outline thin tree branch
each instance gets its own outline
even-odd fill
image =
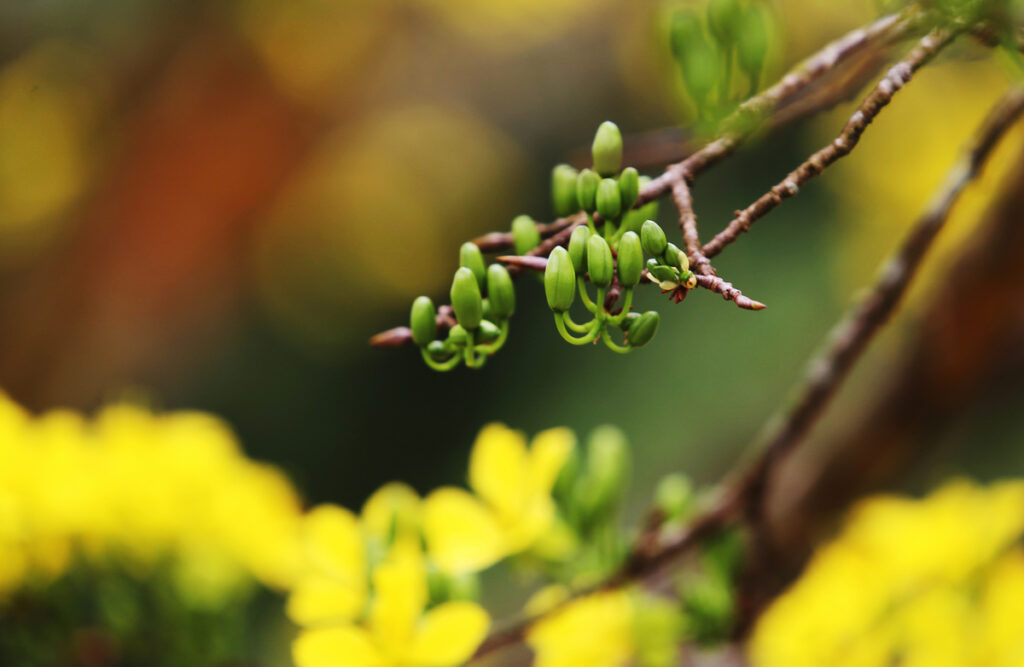
[[[685,249],[692,269],[699,274],[712,274],[716,273],[709,260],[701,250],[701,244],[697,227],[697,221],[688,184],[685,179],[681,179],[672,184],[672,197],[679,214],[680,226]]]
[[[661,175],[641,188],[634,209],[666,194],[678,180],[692,182],[698,174],[732,153],[757,130],[765,118],[784,101],[801,92],[842,63],[878,42],[888,43],[900,39],[916,27],[924,14],[916,4],[899,13],[886,16],[869,25],[855,30],[834,41],[795,67],[774,85],[742,103],[724,123],[725,133],[680,162],[669,165]],[[528,254],[535,256],[546,256],[556,246],[566,243],[574,227],[585,222],[585,214],[581,212],[540,226],[541,236],[549,235],[542,244]],[[370,344],[379,347],[397,347],[412,343],[411,329],[401,326],[379,333],[370,338]],[[496,232],[477,238],[482,250],[499,252],[512,246],[512,238],[509,232]],[[450,317],[442,317],[443,305],[438,311],[438,327],[444,329],[451,326]],[[714,283],[713,290],[729,298],[721,289],[725,284]],[[510,273],[517,274],[519,267],[510,267]]]
[[[957,32],[944,28],[937,28],[924,37],[908,54],[888,71],[849,119],[841,133],[829,144],[815,153],[747,208],[738,212],[735,218],[725,228],[703,247],[704,254],[712,258],[745,232],[759,219],[781,204],[783,200],[797,194],[801,186],[823,172],[827,167],[851,152],[868,126],[901,88],[910,80],[915,72],[929,61],[956,36]]]
[[[694,211],[688,183],[685,179],[679,179],[672,185],[672,197],[680,217],[680,223],[684,244],[691,267],[695,274],[699,286],[721,295],[725,300],[733,301],[741,308],[752,310],[759,310],[766,308],[764,304],[745,296],[730,283],[717,276],[717,272],[701,249],[701,244],[697,227],[697,219]]]
[[[1015,88],[1005,95],[988,115],[966,151],[950,171],[945,182],[891,259],[886,263],[874,285],[863,300],[852,308],[827,336],[824,351],[813,358],[793,400],[770,420],[752,449],[754,460],[724,482],[708,508],[696,515],[682,532],[665,541],[652,537],[661,527],[654,521],[636,543],[637,547],[621,570],[599,586],[582,594],[615,587],[651,576],[709,537],[757,513],[770,477],[778,465],[802,440],[813,423],[817,421],[874,335],[891,316],[962,191],[976,177],[993,147],[1024,111],[1024,91]],[[488,638],[473,657],[478,659],[523,640],[532,620],[518,623]]]

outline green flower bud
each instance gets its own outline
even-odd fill
[[[551,180],[552,198],[553,206],[556,216],[563,217],[580,210],[577,194],[577,181],[578,173],[576,169],[566,164],[560,164],[554,167]]]
[[[602,176],[610,176],[618,172],[621,167],[623,146],[621,133],[616,124],[606,120],[599,126],[592,144],[592,154],[594,170]]]
[[[678,270],[658,263],[658,261],[652,258],[647,261],[647,267],[650,274],[653,277],[659,282],[669,282],[678,283],[680,278]]]
[[[640,317],[640,313],[634,312],[629,312],[620,324],[619,327],[622,332],[626,333],[634,321]]]
[[[515,292],[511,277],[505,267],[499,264],[491,264],[487,270],[487,287],[490,315],[499,322],[505,320],[515,312]]]
[[[574,270],[577,274],[581,274],[585,272],[584,262],[586,253],[586,245],[591,233],[590,228],[584,225],[579,225],[572,232],[568,246],[568,252],[571,259]]]
[[[479,288],[483,289],[485,285],[486,275],[486,267],[483,256],[478,246],[471,242],[466,242],[460,248],[460,266],[470,269],[476,279]]]
[[[580,453],[574,435],[571,449],[565,462],[560,469],[552,490],[552,495],[562,507],[569,503],[577,484],[581,468]]]
[[[703,39],[703,31],[700,19],[695,10],[681,9],[672,15],[669,31],[671,52],[678,63],[683,61],[686,45],[697,39]]]
[[[579,174],[577,181],[577,195],[579,204],[582,209],[588,212],[594,212],[596,205],[596,195],[601,179],[595,172],[589,169],[583,169]]]
[[[681,473],[672,473],[662,478],[656,487],[655,496],[655,502],[657,506],[668,520],[678,520],[684,518],[689,512],[693,504],[693,490],[691,481],[687,476]]]
[[[524,255],[540,245],[541,241],[541,236],[533,219],[527,215],[519,215],[512,222],[511,228],[512,232],[514,250],[517,255]]]
[[[618,186],[621,198],[621,204],[623,209],[629,209],[636,203],[639,192],[639,175],[636,169],[632,167],[628,167],[623,170],[618,179]]]
[[[717,82],[720,66],[718,54],[701,35],[698,39],[692,39],[686,44],[679,63],[684,84],[698,107],[702,105],[706,98]]]
[[[477,342],[484,343],[494,342],[500,335],[500,331],[499,327],[489,320],[484,319],[480,322],[477,334]]]
[[[620,229],[627,231],[633,231],[640,235],[643,223],[647,220],[656,218],[658,211],[658,201],[654,200],[635,209],[628,210],[623,214]],[[645,176],[640,176],[638,185],[641,190],[652,178]]]
[[[450,600],[456,600],[476,601],[480,599],[480,589],[479,578],[476,573],[462,573],[450,575],[448,590]]]
[[[640,239],[636,233],[631,231],[625,233],[620,240],[618,246],[618,274],[620,283],[625,287],[634,287],[639,283],[644,266],[644,257]]]
[[[451,303],[458,323],[468,330],[475,330],[479,325],[482,319],[482,298],[477,280],[472,270],[466,267],[460,267],[455,273],[450,292]]]
[[[764,64],[768,46],[769,32],[769,24],[766,9],[758,4],[752,4],[743,12],[739,25],[739,41],[737,45],[738,63],[743,71],[755,78],[759,75]]]
[[[738,30],[741,10],[741,6],[737,0],[710,0],[707,7],[708,25],[710,30],[714,37],[722,44],[730,44],[734,39]]]
[[[449,329],[447,341],[456,346],[464,346],[468,341],[468,332],[461,324],[457,324]]]
[[[648,220],[642,224],[641,233],[641,239],[643,247],[647,254],[657,257],[661,257],[667,246],[667,241],[666,236],[662,228],[654,220]]]
[[[688,578],[684,583],[680,592],[680,597],[687,620],[687,629],[697,642],[709,644],[718,643],[724,640],[733,624],[735,613],[735,601],[731,583],[721,576],[701,576]]]
[[[598,213],[606,220],[612,220],[618,217],[622,210],[621,197],[617,183],[613,179],[607,178],[601,181],[599,185],[596,197],[596,204]]]
[[[590,435],[587,445],[585,480],[583,505],[592,517],[603,514],[613,509],[621,500],[625,492],[631,464],[631,459],[628,441],[622,431],[612,426],[598,426]]]
[[[675,244],[668,242],[665,249],[661,255],[663,260],[664,264],[677,268],[681,268],[680,257],[680,249]]]
[[[431,358],[437,361],[443,360],[448,355],[443,342],[439,340],[433,340],[426,347],[427,351]]]
[[[428,344],[435,339],[437,334],[436,311],[434,304],[428,296],[420,296],[415,299],[412,305],[410,315],[410,324],[413,340],[416,345],[422,347]]]
[[[660,315],[655,311],[647,311],[634,321],[627,332],[627,337],[630,344],[635,347],[640,347],[649,343],[656,333],[660,322]]]
[[[587,268],[591,282],[598,287],[606,287],[611,284],[614,272],[613,260],[610,248],[604,238],[599,235],[592,234],[587,241]]]
[[[563,312],[568,310],[575,298],[576,284],[576,277],[571,260],[565,248],[558,246],[551,252],[545,269],[544,280],[546,298],[550,309],[555,312]]]

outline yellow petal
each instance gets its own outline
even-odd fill
[[[490,623],[489,616],[480,605],[471,602],[458,601],[440,604],[424,616],[415,634],[406,659],[410,663],[427,667],[445,667],[465,663],[484,640]]]
[[[505,540],[495,515],[474,496],[463,490],[451,487],[443,487],[430,494],[424,501],[424,536],[432,559],[442,571],[451,574],[478,571],[496,562],[506,555]]]
[[[555,506],[551,497],[547,495],[535,495],[522,513],[504,525],[505,546],[509,554],[519,553],[530,548],[553,527],[555,518]]]
[[[414,629],[419,620],[427,601],[428,594],[425,562],[417,539],[408,538],[397,541],[385,561],[373,570],[374,599],[370,607],[369,625],[377,644],[389,658],[395,659],[404,653],[412,639]]]
[[[576,440],[573,431],[567,428],[561,427],[546,430],[537,434],[533,439],[529,455],[529,471],[532,481],[533,488],[536,492],[549,494],[562,468],[566,462],[576,444]]]
[[[501,424],[491,424],[484,427],[479,434],[472,449],[469,465],[469,483],[475,492],[495,509],[501,516],[514,516],[521,512],[528,492],[528,477],[526,440],[522,433],[512,430]]]
[[[393,532],[413,532],[419,529],[420,519],[420,497],[409,485],[398,482],[391,482],[381,487],[371,495],[362,508],[361,517],[364,528],[368,536],[382,542],[389,540]]]
[[[337,627],[306,630],[302,631],[292,645],[293,660],[298,667],[380,667],[385,665],[385,659],[374,645],[368,631],[353,625]]]
[[[617,667],[626,664],[633,653],[634,645],[632,630],[634,618],[632,603],[627,592],[616,590],[589,595],[569,603],[535,623],[528,631],[526,640],[535,653],[535,667],[574,667],[581,664],[590,667]]]
[[[305,520],[304,527],[304,540],[306,551],[312,565],[319,570],[345,583],[355,584],[366,577],[366,558],[364,541],[356,518],[349,510],[333,505],[321,505],[310,511]]]
[[[303,577],[293,589],[288,599],[286,610],[289,617],[297,624],[307,626],[333,620],[350,621],[360,615],[366,603],[367,592],[365,583],[355,586],[321,575],[314,575]]]

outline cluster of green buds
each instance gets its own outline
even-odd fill
[[[634,167],[621,168],[623,148],[621,132],[613,122],[605,121],[599,126],[591,147],[593,166],[579,171],[567,164],[556,165],[552,173],[552,202],[556,215],[567,216],[582,210],[588,214],[587,224],[593,233],[599,233],[614,247],[622,236],[631,231],[638,233],[644,220],[657,216],[657,202],[651,202],[634,210],[640,190],[651,179],[640,175]],[[599,214],[603,222],[600,230],[594,225],[594,213]]]
[[[654,310],[642,314],[630,312],[634,290],[643,276],[644,256],[640,233],[645,221],[657,215],[657,202],[651,202],[635,209],[641,187],[648,181],[632,167],[622,168],[622,136],[615,123],[606,121],[599,126],[592,145],[593,167],[578,171],[568,165],[558,165],[552,172],[552,198],[556,213],[565,216],[582,210],[587,214],[586,223],[573,229],[567,248],[556,247],[549,256],[544,275],[545,292],[559,334],[572,345],[583,345],[600,340],[613,351],[625,353],[650,342],[658,328],[659,316]],[[568,314],[578,292],[583,306],[593,315],[589,321],[579,324]],[[618,329],[625,335],[623,343],[616,342],[608,331]],[[621,305],[616,308],[617,298],[607,299],[613,286],[622,297]],[[587,277],[596,290],[595,298],[591,298],[586,288]],[[600,216],[600,229],[594,221]]]
[[[432,300],[426,296],[420,296],[413,303],[410,315],[410,324],[413,342],[420,348],[423,359],[433,369],[443,371],[450,370],[462,362],[469,368],[478,368],[505,344],[509,328],[509,320],[515,309],[515,293],[511,277],[505,267],[495,263],[487,266],[479,247],[468,241],[460,248],[460,267],[456,270],[450,290],[451,307],[457,323],[450,327],[444,340],[438,338],[437,310]]]
[[[708,0],[703,22],[699,11],[689,7],[676,10],[671,16],[669,30],[671,52],[680,70],[683,82],[702,121],[712,121],[729,112],[738,100],[732,87],[734,61],[747,81],[747,90],[740,94],[745,98],[756,92],[765,64],[773,24],[767,8],[761,0]]]

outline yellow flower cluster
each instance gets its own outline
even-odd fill
[[[119,405],[106,408],[92,421],[69,411],[54,411],[35,418],[0,393],[0,600],[23,584],[59,577],[77,558],[98,563],[113,561],[141,574],[157,564],[169,563],[185,600],[213,605],[254,578],[265,585],[282,588],[290,587],[300,564],[299,532],[301,517],[301,502],[287,479],[276,469],[244,457],[230,431],[220,421],[198,412],[155,415],[137,406]]]
[[[559,428],[538,434],[529,446],[523,435],[497,423],[484,427],[473,446],[469,468],[469,484],[474,493],[455,487],[441,487],[422,499],[409,487],[396,483],[387,484],[369,498],[359,515],[330,504],[314,508],[304,520],[302,543],[306,554],[303,572],[288,600],[288,615],[303,628],[292,649],[298,667],[373,667],[426,665],[441,667],[465,662],[483,641],[491,620],[482,607],[451,592],[461,577],[470,576],[504,558],[530,548],[552,525],[556,512],[551,490],[576,441],[571,431]],[[447,581],[450,594],[432,600],[430,574]]]
[[[1024,481],[1006,481],[986,487],[956,480],[921,500],[885,496],[868,499],[855,508],[838,538],[818,550],[799,580],[768,609],[758,623],[749,646],[750,661],[757,667],[793,667],[829,665],[844,667],[884,667],[897,664],[907,667],[1007,667],[1024,665],[1024,551],[1019,542],[1024,529]]]

